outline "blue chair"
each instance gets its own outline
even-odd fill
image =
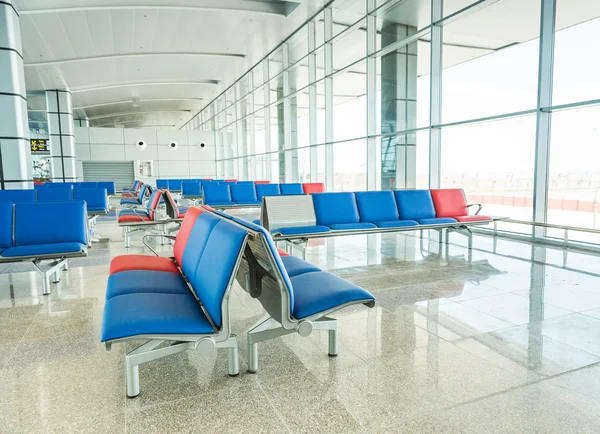
[[[304,194],[303,187],[301,183],[283,183],[285,184],[280,184],[280,189],[281,195],[302,195]]]
[[[74,190],[74,200],[82,200],[86,202],[87,206],[87,212],[90,214],[106,214],[108,211],[108,202],[107,193],[106,189],[102,188],[81,188]]]
[[[237,204],[232,200],[230,186],[226,184],[220,184],[213,183],[209,184],[203,184],[203,200],[204,204],[212,206],[219,206],[232,207]]]
[[[398,210],[393,191],[370,191],[368,192],[359,192],[355,193],[357,203],[361,222],[366,222],[375,224],[378,228],[387,228],[413,226],[418,226],[418,222],[414,220],[400,220]]]
[[[107,190],[107,195],[114,195],[116,194],[116,190],[115,183],[111,181],[100,181],[96,184],[98,184],[98,188],[103,188]]]
[[[265,196],[276,196],[281,195],[280,188],[279,184],[256,184],[255,188],[256,188],[257,199],[262,202],[262,198]]]
[[[37,192],[37,202],[62,201],[68,201],[73,199],[73,190],[64,188],[58,189],[42,189]]]
[[[36,190],[32,189],[28,189],[24,190],[0,190],[0,202],[10,202],[14,203],[27,202],[35,202],[37,197]]]
[[[48,183],[48,188],[68,188],[73,189],[76,184],[77,183]]]
[[[345,230],[374,229],[377,227],[374,223],[361,222],[354,193],[348,192],[333,192],[331,193],[316,193],[312,195],[313,199],[317,225],[322,226],[327,226],[334,230]]]
[[[230,186],[231,192],[232,201],[240,205],[260,205],[261,201],[258,200],[254,184],[234,184]]]
[[[182,197],[187,198],[197,198],[202,197],[202,185],[198,182],[194,180],[182,180]]]
[[[78,186],[80,188],[98,188],[98,182],[80,182]]]
[[[157,179],[156,182],[156,187],[159,189],[168,189],[169,187],[169,181],[165,179]]]
[[[168,189],[173,192],[178,192],[182,191],[182,180],[180,179],[172,179],[168,180]]]

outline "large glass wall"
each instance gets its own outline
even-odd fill
[[[217,169],[219,177],[262,179],[278,182],[325,182],[327,191],[352,191],[369,189],[453,187],[464,188],[470,200],[482,203],[486,212],[519,220],[600,229],[600,170],[597,147],[600,139],[600,52],[592,47],[600,35],[600,2],[581,0],[340,0],[331,2],[199,113],[185,128],[214,131],[217,145]],[[500,229],[532,235],[532,227],[501,222]],[[541,236],[559,236],[559,231],[544,228]],[[590,241],[590,234],[581,234],[580,240]]]

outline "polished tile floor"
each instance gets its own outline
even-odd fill
[[[239,336],[241,376],[228,378],[226,353],[215,351],[206,357],[190,351],[140,366],[141,395],[135,399],[125,398],[124,345],[115,345],[108,353],[98,339],[110,258],[127,252],[115,222],[101,222],[97,230],[112,241],[94,245],[88,258],[74,261],[49,296],[41,296],[41,278],[26,264],[0,265],[0,433],[58,432],[63,433],[285,432],[516,433],[599,433],[600,425],[600,256],[534,246],[477,235],[470,255],[461,236],[454,234],[449,247],[408,235],[370,235],[311,241],[306,259],[370,290],[377,298],[376,308],[354,307],[338,313],[340,334],[338,358],[327,358],[327,334],[316,332],[308,338],[293,335],[260,344],[260,373],[246,374],[244,332],[264,314],[260,305],[236,286],[232,299],[233,328]],[[138,236],[129,253],[144,252]],[[160,253],[169,255],[168,245]]]

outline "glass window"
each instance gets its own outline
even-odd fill
[[[310,182],[310,148],[306,147],[297,149],[298,163],[298,182],[305,183]]]
[[[293,93],[308,86],[309,81],[308,76],[309,72],[308,67],[308,58],[306,58],[296,66],[289,70],[288,74],[290,87],[290,93]]]
[[[556,112],[552,114],[548,212],[548,223],[597,229],[600,225],[599,206],[600,193],[600,107],[596,106]],[[569,238],[582,241],[600,242],[600,236],[591,234],[571,232]],[[563,230],[549,230],[548,235],[563,238]]]
[[[408,0],[410,1],[391,2],[387,5],[379,9],[375,12],[377,29],[377,49],[380,49],[414,34],[417,30],[428,26],[431,21],[431,13],[430,0]]]
[[[342,32],[365,16],[366,12],[366,0],[339,0],[332,5],[333,28],[333,37]]]
[[[334,96],[333,119],[333,140],[336,141],[362,137],[366,137],[366,123],[367,117],[366,108],[366,62],[364,61],[354,67],[333,75],[333,92]]]
[[[367,53],[366,50],[366,19],[359,24],[360,27],[347,31],[334,40],[333,44],[333,67],[334,71],[341,69],[365,57]]]
[[[274,53],[270,56],[268,60],[269,64],[269,78],[272,78],[282,72],[283,68],[283,61],[282,52],[280,48],[276,53]]]
[[[325,87],[323,82],[320,82],[317,86],[317,143],[321,144],[325,143]]]
[[[476,123],[442,129],[441,188],[463,188],[470,202],[483,204],[482,215],[506,216],[520,220],[531,220],[532,216],[535,142],[536,127],[535,116],[524,116],[489,122]],[[526,226],[513,224],[515,232],[526,230]]]
[[[296,62],[304,57],[308,54],[308,29],[307,25],[305,25],[297,31],[290,39],[288,42],[289,54],[289,63],[292,64]]]
[[[540,15],[540,0],[500,0],[484,8],[453,21],[444,26],[443,67],[443,94],[442,115],[443,123],[448,123],[532,109],[536,108],[538,67]]]
[[[362,139],[354,141],[338,143],[333,145],[334,183],[334,191],[359,191],[366,190],[366,162],[367,158],[366,151],[366,140]]]
[[[600,98],[600,53],[590,45],[593,41],[598,42],[600,38],[600,2],[593,2],[578,0],[558,0],[556,8],[556,26],[554,63],[553,92],[553,105],[557,105]]]

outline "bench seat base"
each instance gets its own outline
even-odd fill
[[[392,221],[388,221],[374,222],[375,225],[379,228],[386,228],[407,227],[418,226],[418,222],[413,220],[396,220]]]
[[[340,223],[332,224],[327,225],[333,230],[355,230],[370,229],[374,229],[378,227],[372,223],[362,222],[357,223]]]
[[[11,258],[12,257],[32,257],[48,255],[56,255],[58,256],[63,254],[68,255],[83,252],[86,250],[86,246],[80,243],[72,242],[67,243],[62,243],[20,246],[12,247],[5,250],[0,254],[1,257]]]
[[[318,272],[322,270],[313,265],[297,257],[286,254],[282,256],[280,252],[281,260],[290,278],[298,275],[310,272]]]
[[[452,218],[448,218],[442,217],[444,218],[433,218],[417,219],[417,222],[422,225],[448,224],[455,223],[458,221],[456,219]]]
[[[177,272],[172,272],[141,270],[128,270],[119,272],[110,276],[108,280],[106,295],[106,299],[108,300],[114,297],[130,294],[142,293],[163,294],[191,294],[183,277]]]
[[[487,216],[479,215],[472,215],[468,216],[463,216],[453,217],[459,222],[468,222],[487,221],[492,221],[492,218]]]
[[[281,228],[274,231],[283,235],[292,235],[308,233],[326,233],[331,231],[330,227],[317,225],[315,226],[301,226],[297,227]],[[253,223],[260,225],[260,220],[256,221]]]

